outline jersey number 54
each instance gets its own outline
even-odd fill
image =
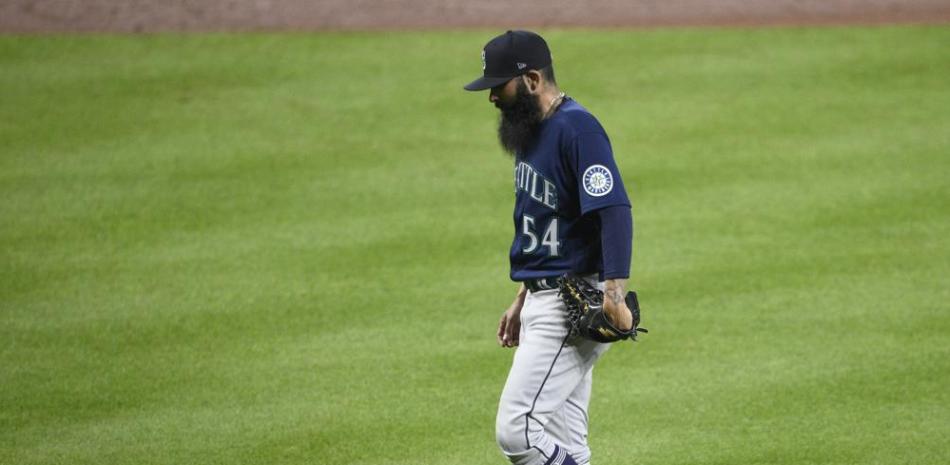
[[[535,218],[529,215],[522,215],[522,234],[527,236],[529,243],[521,249],[523,254],[533,254],[543,247],[547,247],[547,256],[559,256],[560,243],[558,233],[558,218],[554,216],[543,230],[544,231],[540,239],[535,231],[537,231]]]

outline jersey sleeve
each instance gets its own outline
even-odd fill
[[[577,133],[572,145],[569,160],[575,173],[581,213],[583,214],[610,206],[631,206],[613,155],[610,143],[605,133],[596,131]]]
[[[633,221],[630,208],[625,206],[612,206],[597,210],[597,215],[600,219],[603,269],[603,279],[629,279],[633,234]]]

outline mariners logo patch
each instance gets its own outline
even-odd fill
[[[598,197],[608,194],[612,189],[614,184],[611,173],[604,165],[593,165],[586,169],[583,175],[583,183],[585,192],[591,196]]]

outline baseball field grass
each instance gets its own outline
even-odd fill
[[[212,35],[0,37],[0,464],[236,464],[477,465],[505,463],[494,443],[494,413],[512,353],[495,345],[494,328],[517,288],[507,277],[507,247],[511,239],[512,165],[495,140],[496,111],[483,93],[464,93],[460,87],[481,73],[480,47],[499,31]],[[950,102],[950,27],[921,27],[625,30],[546,30],[562,89],[593,111],[608,131],[633,205],[636,227],[631,284],[639,291],[649,336],[613,347],[595,369],[590,438],[594,464],[950,464]]]

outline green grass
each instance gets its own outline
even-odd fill
[[[497,31],[251,35],[2,37],[0,45],[0,464],[227,464],[478,465],[504,462],[494,443],[494,411],[512,353],[495,346],[494,325],[516,288],[507,278],[507,248],[511,232],[511,166],[493,138],[496,113],[483,94],[464,93],[460,87],[480,72],[479,47]],[[596,368],[591,430],[594,464],[944,464],[950,457],[950,150],[950,29],[943,27],[878,27],[874,28],[692,29],[637,31],[544,30],[554,50],[560,84],[599,117],[610,135],[634,206],[636,233],[632,282],[640,290],[649,334],[639,344],[615,346]]]

